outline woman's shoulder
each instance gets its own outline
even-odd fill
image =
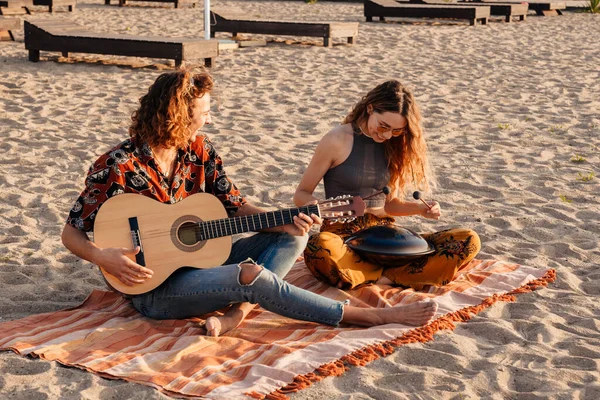
[[[352,128],[350,124],[343,124],[337,126],[324,135],[320,143],[328,147],[332,146],[336,147],[345,147],[353,141],[353,132]]]

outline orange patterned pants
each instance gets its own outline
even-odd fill
[[[453,229],[420,235],[435,247],[436,251],[431,254],[416,258],[404,264],[386,268],[362,259],[343,242],[346,238],[362,229],[377,225],[394,224],[395,220],[389,217],[379,218],[369,213],[351,222],[343,223],[334,223],[326,222],[322,225],[320,233],[311,236],[304,254],[306,264],[315,277],[337,287],[340,282],[343,289],[352,289],[364,284],[375,282],[383,275],[398,285],[420,290],[426,285],[441,286],[451,281],[458,270],[472,260],[480,250],[481,244],[477,233],[469,229]]]

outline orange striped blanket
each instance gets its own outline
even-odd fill
[[[344,326],[336,328],[287,319],[261,309],[255,309],[241,326],[223,337],[216,338],[203,336],[202,319],[156,321],[143,317],[134,310],[129,301],[112,292],[94,291],[79,307],[0,323],[0,350],[9,349],[23,355],[34,355],[94,372],[105,377],[123,379],[152,386],[167,394],[182,397],[202,396],[208,398],[286,398],[285,393],[301,389],[326,376],[342,374],[350,365],[363,365],[372,360],[392,352],[396,346],[411,342],[431,340],[437,330],[454,328],[454,322],[467,320],[474,314],[499,300],[512,301],[515,293],[529,291],[554,280],[554,270],[542,270],[505,262],[476,260],[461,270],[455,281],[445,286],[420,292],[373,285],[347,293],[316,281],[300,260],[285,279],[291,283],[339,301],[349,299],[352,305],[367,307],[388,307],[432,297],[439,305],[437,318],[428,326],[417,328],[394,324],[370,328]]]

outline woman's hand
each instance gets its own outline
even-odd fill
[[[441,209],[439,203],[435,201],[428,201],[427,203],[432,208],[428,208],[425,204],[421,204],[421,215],[426,218],[438,220],[440,218],[441,214]]]
[[[95,263],[103,268],[107,272],[114,276],[125,285],[131,286],[142,283],[153,276],[153,271],[138,264],[131,260],[127,255],[136,255],[140,250],[139,246],[133,249],[123,248],[109,248],[99,249]]]

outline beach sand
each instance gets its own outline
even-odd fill
[[[292,399],[481,399],[600,399],[600,74],[600,16],[568,12],[559,17],[531,17],[520,23],[491,22],[487,27],[427,20],[414,23],[364,23],[361,4],[323,2],[213,1],[213,5],[235,5],[253,15],[277,19],[359,21],[360,29],[357,45],[322,48],[320,39],[241,35],[269,40],[268,46],[222,52],[213,73],[219,86],[213,124],[205,129],[223,158],[227,172],[252,203],[272,209],[291,205],[293,192],[319,139],[342,119],[353,104],[375,84],[395,77],[412,88],[423,112],[431,159],[441,184],[433,195],[443,208],[443,219],[403,218],[400,223],[419,232],[462,226],[477,230],[484,246],[478,258],[505,260],[531,266],[556,268],[558,280],[545,289],[519,296],[516,303],[498,303],[451,332],[440,332],[432,342],[401,347],[393,354],[363,367],[353,367],[342,377],[328,378],[294,395]],[[44,52],[40,63],[27,62],[22,30],[16,32],[17,42],[0,42],[0,322],[77,305],[95,288],[105,289],[97,268],[69,253],[59,241],[66,214],[82,188],[84,173],[97,156],[126,137],[130,115],[138,100],[162,70],[172,69],[172,61],[77,54],[69,60]],[[100,377],[78,369],[1,352],[0,357],[0,397],[16,399],[158,399],[167,397],[149,387]],[[92,27],[95,31],[148,35],[203,37],[203,7],[178,9],[158,3],[133,3],[128,7],[105,6],[101,0],[83,0],[74,13],[58,12],[50,15],[40,6],[22,20],[67,19]]]

